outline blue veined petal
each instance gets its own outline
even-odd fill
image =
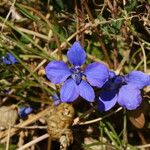
[[[135,86],[132,84],[127,84],[129,85],[125,85],[120,88],[118,96],[118,103],[123,107],[129,110],[133,110],[140,106],[142,99],[141,95],[141,91]]]
[[[102,90],[99,96],[98,105],[99,109],[103,111],[108,111],[109,110],[114,106],[115,106],[116,103],[118,99],[117,92],[116,90]]]
[[[79,94],[79,90],[77,85],[73,79],[69,79],[65,81],[61,89],[60,94],[60,98],[62,102],[72,102],[76,99],[78,98]]]
[[[2,58],[2,62],[7,65],[14,64],[18,62],[18,61],[11,53],[7,53],[5,57],[4,55]]]
[[[109,75],[109,71],[107,67],[103,64],[96,62],[89,64],[85,69],[83,74],[85,74],[88,81],[92,86],[102,87],[103,85],[106,81],[107,79],[108,81]]]
[[[53,83],[58,84],[65,81],[71,74],[71,73],[67,65],[62,61],[53,61],[49,63],[45,68],[46,75],[49,80]]]
[[[78,41],[76,41],[68,51],[67,53],[67,57],[69,61],[69,62],[75,66],[80,66],[85,63],[86,58],[86,54],[85,51]]]
[[[80,84],[77,86],[79,86],[80,96],[84,98],[86,100],[90,102],[93,102],[95,98],[95,94],[93,89],[86,81],[82,80]]]
[[[127,74],[125,78],[126,82],[133,84],[138,88],[141,89],[145,87],[146,86],[150,85],[150,76],[140,71],[134,71],[130,72],[129,74]]]

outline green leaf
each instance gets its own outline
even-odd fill
[[[128,12],[132,11],[137,5],[137,0],[129,0],[127,4],[125,6],[125,10]]]
[[[29,44],[30,42],[25,36],[21,35],[20,41],[24,43],[25,44]]]
[[[16,7],[19,9],[22,14],[23,14],[28,18],[34,21],[35,21],[40,19],[36,16],[32,15],[29,11],[22,7],[20,7],[22,6],[16,3]]]

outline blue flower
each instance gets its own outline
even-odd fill
[[[18,62],[18,61],[11,53],[7,53],[6,55],[2,57],[2,63],[6,64],[7,65],[14,64]]]
[[[24,107],[26,106],[19,108],[19,111],[18,112],[20,117],[23,118],[27,117],[33,110],[33,108],[29,107]]]
[[[109,80],[103,85],[101,92],[99,96],[98,104],[100,109],[104,111],[106,111],[112,108],[117,102],[123,107],[129,110],[133,110],[140,106],[142,99],[140,90],[144,88],[145,86],[149,86],[150,84],[150,76],[140,71],[133,71],[128,74],[124,76],[118,75],[116,75],[111,72],[111,76]]]
[[[83,48],[80,44],[80,43],[76,41],[68,51],[67,53],[67,57],[72,66],[69,68],[65,62],[61,61],[53,61],[48,64],[45,69],[46,75],[49,80],[53,83],[58,84],[63,83],[63,84],[60,91],[60,98],[62,102],[71,102],[78,98],[79,95],[88,101],[93,102],[95,97],[94,89],[90,86],[102,87],[104,83],[105,83],[109,76],[109,71],[107,67],[103,64],[96,62],[90,64],[82,71],[81,65],[82,66],[85,62],[86,58],[86,54]],[[87,78],[84,81],[83,78]]]

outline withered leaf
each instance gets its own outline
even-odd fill
[[[16,109],[14,108],[12,107],[14,106],[1,106],[0,109],[0,127],[7,128],[8,128],[9,124],[12,125],[14,125],[18,117],[18,114]]]
[[[145,123],[145,120],[144,113],[141,112],[141,113],[137,115],[136,112],[132,112],[129,116],[129,119],[133,125],[137,128],[143,128]]]
[[[144,113],[146,109],[147,105],[146,103],[143,103],[138,109],[134,110],[128,112],[128,115],[129,119],[133,125],[137,128],[139,128],[139,129],[144,127],[145,123],[145,118]]]

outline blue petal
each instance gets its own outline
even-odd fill
[[[88,81],[92,86],[102,87],[103,85],[106,81],[107,79],[108,81],[109,75],[109,71],[107,67],[103,64],[96,62],[90,64],[85,68],[84,73],[85,74]]]
[[[109,71],[109,77],[112,78],[116,76],[115,72],[113,71]]]
[[[71,74],[71,73],[67,65],[62,61],[53,61],[49,63],[45,68],[46,75],[49,80],[53,83],[58,84],[66,80]]]
[[[67,54],[68,59],[72,65],[73,64],[75,66],[80,66],[85,63],[86,55],[86,54],[83,48],[77,40],[68,51]]]
[[[25,111],[26,114],[30,114],[33,110],[33,108],[29,107],[27,107]]]
[[[123,107],[129,110],[133,110],[140,106],[142,99],[140,90],[135,86],[131,84],[127,84],[129,85],[125,85],[120,88],[118,96],[118,103]]]
[[[73,79],[69,79],[65,81],[61,89],[60,93],[60,97],[62,102],[71,102],[78,98],[79,94],[79,90],[77,85]]]
[[[79,85],[80,96],[84,98],[86,100],[90,102],[93,102],[95,97],[95,94],[93,88],[85,81],[83,79]]]
[[[2,58],[2,62],[7,65],[14,64],[18,62],[18,61],[11,53],[7,53],[5,57],[4,55]]]
[[[112,79],[114,83],[114,85],[115,83],[117,87],[118,85],[118,87],[124,84],[125,84],[125,77],[120,75],[119,75],[117,76],[116,76]]]
[[[98,105],[99,109],[103,111],[107,111],[113,107],[116,103],[118,99],[117,92],[116,90],[102,90],[99,97]]]
[[[52,96],[52,98],[54,101],[60,100],[59,95],[58,97],[57,93],[53,93],[55,94]]]
[[[126,82],[133,84],[138,88],[141,89],[146,86],[150,85],[150,76],[140,71],[134,71],[130,72],[126,77],[125,76]]]
[[[33,108],[29,107],[21,107],[23,108],[19,108],[19,112],[18,112],[20,117],[25,118],[23,117],[27,117],[27,115],[31,113],[33,110]]]
[[[53,103],[55,106],[60,104],[61,102],[61,101],[58,95],[56,94],[58,93],[54,93],[54,96],[53,94],[52,99],[55,101]]]

